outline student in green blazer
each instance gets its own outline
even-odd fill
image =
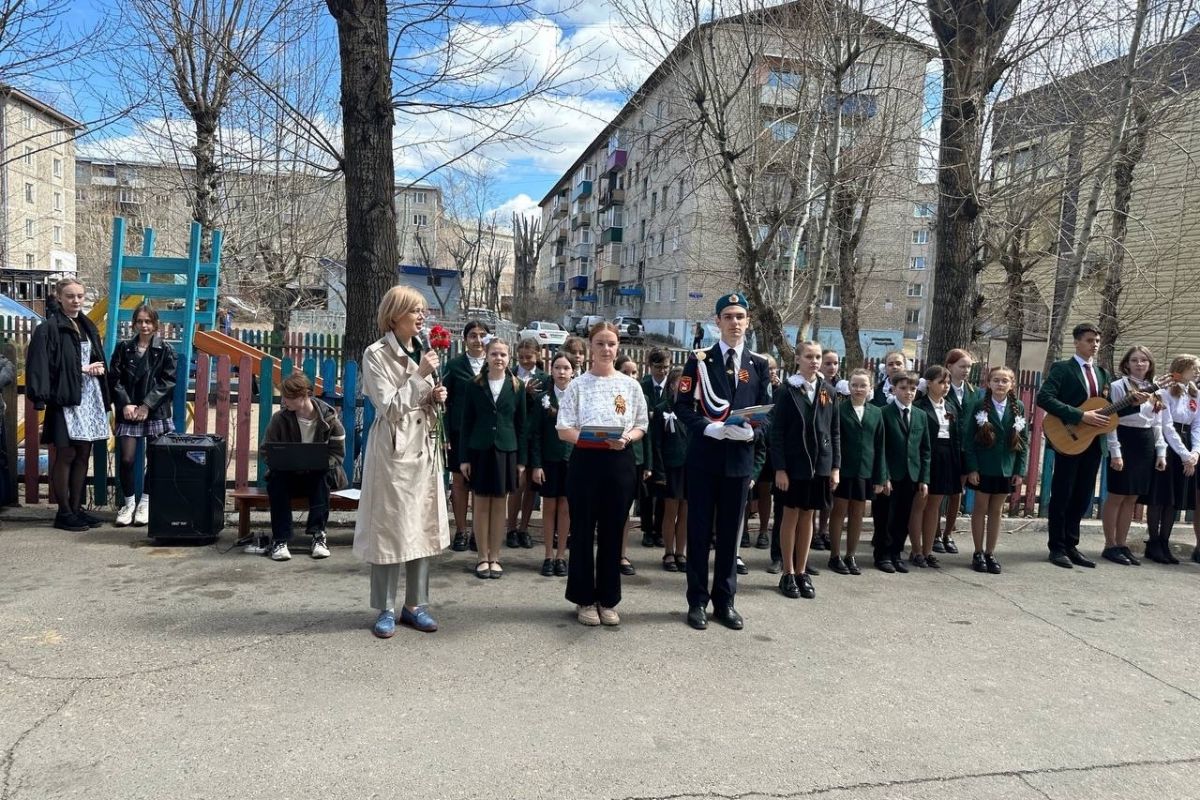
[[[954,418],[961,423],[970,405],[977,400],[981,391],[967,380],[974,365],[973,357],[965,350],[956,348],[947,353],[943,364],[950,373],[950,389],[946,396],[946,404]],[[955,554],[959,552],[953,536],[961,509],[963,493],[949,495],[946,497],[944,522],[934,541],[933,552]],[[965,483],[965,468],[963,479]]]
[[[1097,473],[1106,444],[1103,436],[1098,436],[1083,453],[1073,456],[1059,453],[1055,455],[1048,514],[1048,538],[1049,560],[1057,566],[1070,569],[1074,566],[1094,568],[1096,563],[1079,553],[1080,523],[1092,500]],[[1075,352],[1073,357],[1053,364],[1038,392],[1036,402],[1045,412],[1069,424],[1105,425],[1108,417],[1095,411],[1081,412],[1078,407],[1092,397],[1108,397],[1111,378],[1108,372],[1093,362],[1100,346],[1100,331],[1095,325],[1088,323],[1075,326],[1073,332]],[[1137,414],[1139,404],[1148,398],[1142,396],[1129,410]]]
[[[889,480],[883,494],[876,496],[873,505],[883,504],[876,512],[877,525],[872,541],[876,569],[886,573],[905,573],[909,571],[903,559],[903,549],[908,538],[909,526],[914,498],[927,496],[930,473],[931,448],[926,414],[913,407],[918,379],[914,373],[901,373],[892,378],[894,402],[890,402],[882,411],[885,441],[885,450]],[[885,522],[879,526],[880,515]]]
[[[668,376],[671,370],[670,352],[662,348],[653,348],[647,356],[648,373],[641,378],[640,382],[647,404],[650,422],[653,428],[655,419],[665,413],[673,413],[673,400],[667,388]],[[665,512],[665,499],[660,485],[653,480],[639,482],[639,497],[643,547],[664,547],[664,541],[662,520]],[[645,439],[650,440],[649,434]]]
[[[860,575],[861,571],[856,562],[855,555],[861,534],[866,502],[882,492],[888,481],[882,410],[868,402],[871,392],[871,378],[868,370],[857,369],[851,372],[848,381],[850,396],[838,404],[842,458],[840,480],[833,493],[833,504],[830,519],[830,549],[829,568],[840,574]],[[841,532],[848,513],[846,556],[841,557]]]
[[[457,454],[467,387],[481,371],[485,363],[484,346],[490,332],[486,324],[477,320],[470,320],[463,329],[464,352],[448,360],[442,369],[442,382],[447,391],[446,410],[444,422],[447,468],[452,472],[451,503],[456,530],[451,549],[461,552],[470,549],[476,549],[474,533],[468,535],[467,518],[469,491],[467,483],[459,471],[460,458]]]
[[[541,571],[542,576],[567,576],[566,552],[569,529],[569,513],[567,499],[568,463],[573,446],[558,437],[556,426],[560,401],[574,375],[573,359],[561,350],[553,359],[550,366],[552,380],[546,384],[531,409],[527,427],[530,431],[529,464],[532,482],[537,487],[542,499],[542,514],[545,556]]]
[[[638,493],[641,498],[643,516],[645,512],[645,506],[653,502],[644,494],[652,475],[652,463],[651,438],[647,435],[632,444],[637,478]],[[617,370],[638,381],[638,364],[630,356],[622,354],[615,360],[614,365]],[[627,555],[628,531],[628,520],[627,527],[622,543],[620,570],[624,576],[636,575],[636,570]]]
[[[509,348],[507,342],[497,338],[490,341],[486,348],[487,368],[467,386],[459,442],[460,471],[470,484],[472,504],[474,509],[479,560],[475,569],[476,576],[482,578],[500,578],[504,574],[500,562],[500,547],[503,540],[507,495],[517,489],[526,459],[525,417],[526,413],[524,385],[508,372]]]
[[[650,419],[649,437],[653,439],[651,449],[653,457],[652,482],[656,489],[655,494],[663,498],[664,510],[660,517],[665,551],[662,560],[664,570],[670,572],[686,572],[687,511],[685,467],[690,434],[673,412],[673,405],[683,368],[670,369],[663,392],[664,408]]]
[[[537,340],[527,337],[519,342],[516,349],[516,364],[511,367],[510,373],[520,380],[525,390],[527,421],[533,418],[534,405],[551,384],[550,377],[539,367],[541,348]],[[533,543],[528,530],[534,504],[535,490],[530,481],[531,476],[528,470],[523,473],[518,490],[508,497],[506,547],[532,549]],[[527,441],[526,450],[533,426],[528,426],[524,434]]]
[[[1005,497],[1020,487],[1028,464],[1029,431],[1025,409],[1014,393],[1016,379],[1013,371],[1005,367],[994,367],[987,376],[988,396],[972,405],[962,427],[965,467],[968,472],[968,481],[978,492],[972,516],[972,533],[975,549],[972,566],[975,571],[999,574],[1002,568],[993,555],[998,541]]]

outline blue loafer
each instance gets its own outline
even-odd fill
[[[426,606],[418,606],[415,611],[411,611],[406,607],[402,608],[401,617],[402,623],[422,632],[435,632],[438,628],[437,623],[428,612]]]
[[[396,628],[395,612],[386,610],[380,613],[373,627],[373,633],[376,637],[385,639],[390,638],[395,634]]]

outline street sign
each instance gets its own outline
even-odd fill
[[[689,292],[688,295],[689,299],[696,300],[703,299],[703,294],[700,292]]]

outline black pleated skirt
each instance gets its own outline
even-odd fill
[[[1116,433],[1121,449],[1124,469],[1118,471],[1111,468],[1111,461],[1106,468],[1107,492],[1115,494],[1149,497],[1155,471],[1154,430],[1149,428],[1138,428],[1118,425]]]
[[[1141,500],[1148,505],[1172,507],[1178,510],[1194,510],[1197,484],[1195,475],[1188,477],[1183,474],[1183,462],[1173,449],[1168,449],[1166,470],[1162,472],[1152,471],[1149,493]],[[1190,443],[1191,439],[1190,426],[1175,424],[1176,429],[1185,443]]]
[[[974,489],[979,492],[989,494],[1010,494],[1013,490],[1013,477],[1008,477],[980,474],[980,484]]]
[[[560,498],[565,498],[567,493],[568,460],[547,462],[542,465],[545,480],[538,488],[538,492],[541,497],[549,499]]]
[[[470,450],[469,461],[471,467],[470,488],[472,492],[481,496],[498,497],[516,491],[518,484],[517,453],[513,451],[501,451],[493,447],[486,450]]]
[[[829,477],[818,476],[808,480],[797,480],[789,478],[789,488],[782,493],[784,507],[797,508],[804,510],[818,510],[829,507],[832,502],[832,496]]]
[[[681,465],[676,467],[666,467],[666,484],[663,490],[663,497],[666,499],[681,500],[686,500],[687,495],[686,490],[686,471],[685,466]]]
[[[869,478],[855,477],[843,478],[833,492],[833,496],[844,500],[857,501],[871,500],[874,496],[873,487]]]
[[[961,450],[955,446],[952,439],[934,438],[932,450],[929,494],[940,495],[954,495],[962,493],[962,457]]]

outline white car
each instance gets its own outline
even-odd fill
[[[528,322],[528,327],[518,332],[518,342],[527,338],[535,339],[542,347],[557,347],[562,345],[567,337],[567,333],[555,322],[541,321]]]

